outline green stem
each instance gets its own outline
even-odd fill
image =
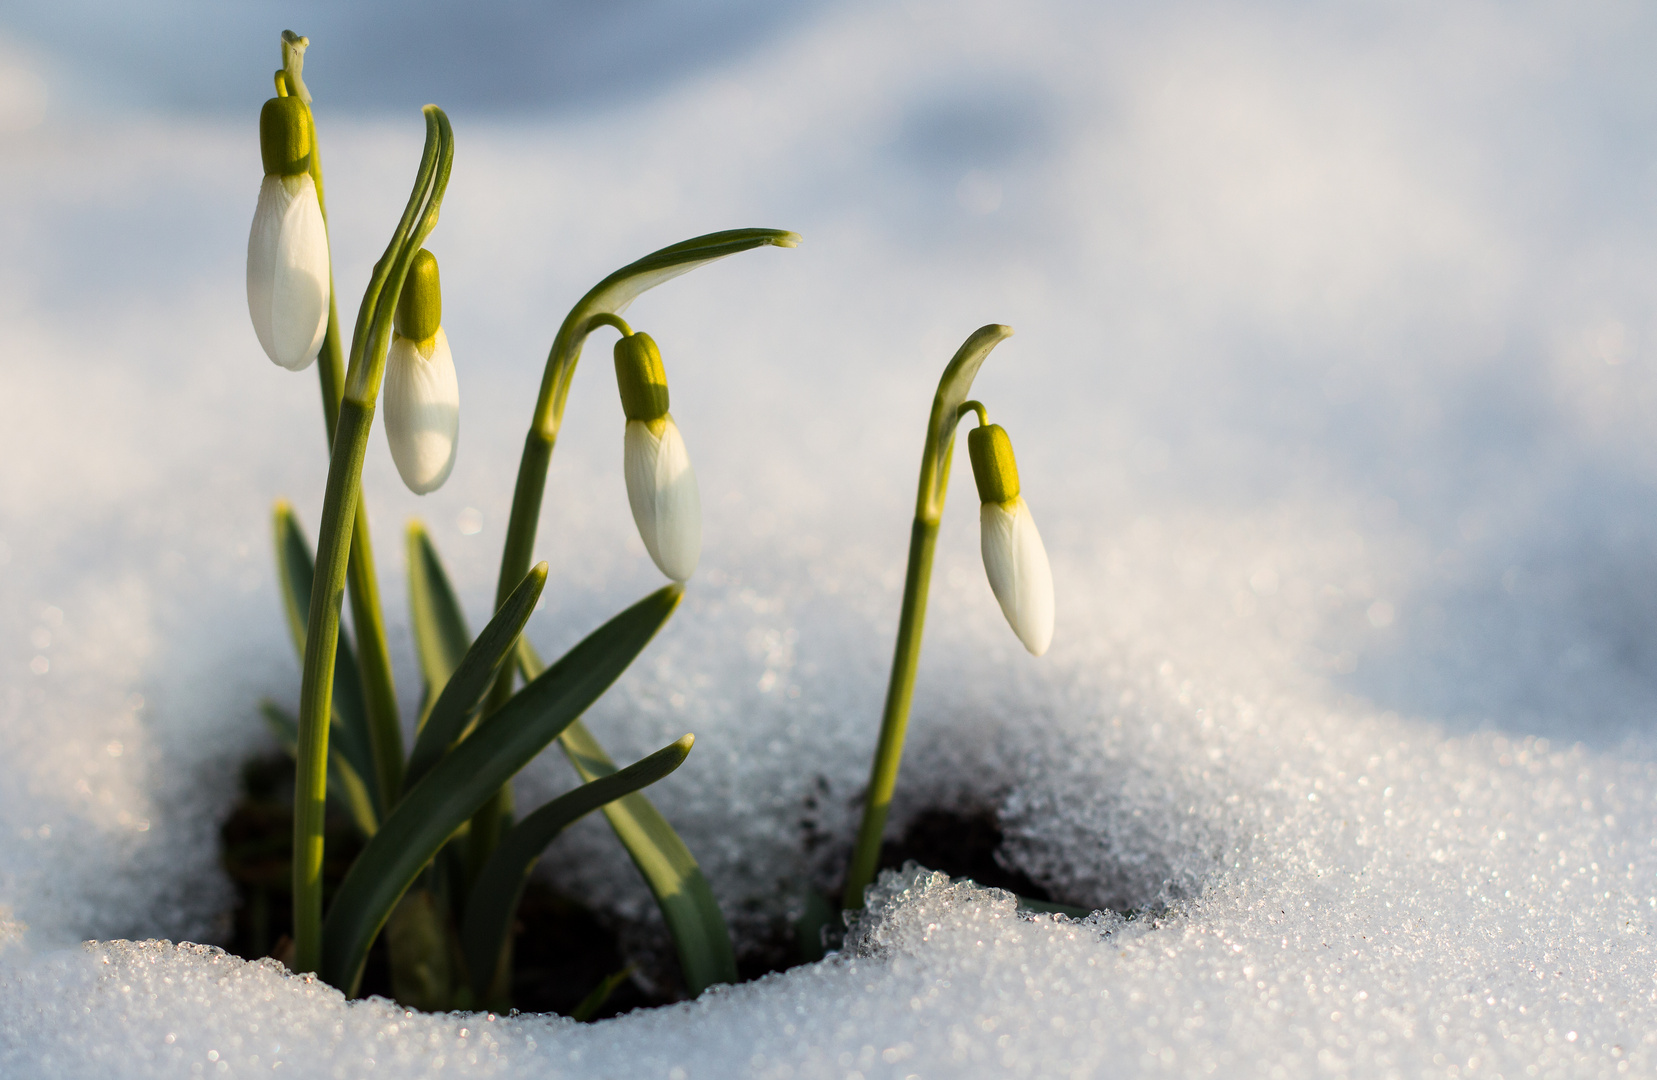
[[[357,510],[360,473],[374,414],[374,405],[343,401],[325,493],[308,623],[301,694],[296,767],[293,873],[294,953],[292,967],[297,972],[317,971],[321,962],[323,837],[325,820],[329,717],[340,614],[353,521]]]
[[[800,237],[782,230],[744,229],[696,237],[654,252],[604,278],[578,301],[562,322],[549,351],[516,482],[498,581],[496,605],[497,611],[530,567],[547,476],[573,375],[587,336],[604,324],[630,337],[632,329],[619,315],[644,291],[711,261],[761,246],[794,247]],[[472,819],[466,855],[472,879],[489,860],[513,813],[510,783]],[[722,917],[704,883],[688,887],[691,899],[714,910],[701,912],[697,927],[718,937],[724,959],[732,955]],[[483,707],[486,716],[502,707],[511,697],[516,671],[509,664],[492,687]],[[622,842],[637,861],[649,841],[645,834],[618,823],[619,811],[607,807],[606,814]],[[683,955],[685,931],[670,913],[667,919]],[[734,976],[734,959],[719,966],[719,982]],[[573,762],[577,759],[567,730],[559,743]],[[659,821],[659,816],[641,793],[635,801]],[[700,881],[700,874],[686,849],[683,856]],[[686,976],[696,986],[698,973],[687,969]],[[673,835],[663,819],[659,831]]]
[[[864,891],[876,874],[886,821],[899,770],[921,647],[931,572],[939,527],[936,519],[930,522],[918,518],[913,522],[899,628],[878,743],[865,799],[865,809],[841,904],[846,909],[862,908]]]
[[[361,472],[384,368],[392,316],[411,260],[435,224],[452,164],[452,136],[446,116],[434,106],[426,106],[426,143],[413,192],[387,251],[376,264],[358,314],[330,460],[307,627],[297,740],[293,856],[294,971],[317,972],[321,964],[323,828],[325,819],[329,722],[340,611],[359,500]]]
[[[400,722],[366,509],[359,491],[349,556],[347,582],[358,646],[357,661],[363,687],[370,748],[374,763],[378,816],[387,816],[401,788],[404,759]],[[330,448],[335,440],[345,372],[336,294],[332,272],[330,243],[330,287],[328,324],[318,363],[326,430]],[[310,168],[326,230],[327,218],[323,177],[314,115],[307,105],[311,152]]]
[[[933,402],[922,459],[898,634],[876,751],[865,797],[864,812],[841,900],[843,909],[862,909],[865,891],[877,872],[882,839],[899,770],[919,660],[935,546],[946,495],[956,428],[968,411],[977,412],[982,422],[986,414],[982,404],[965,398],[980,366],[994,347],[1013,332],[1009,327],[992,323],[974,332],[961,346],[943,373]]]

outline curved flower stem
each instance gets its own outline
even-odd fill
[[[707,263],[764,245],[795,247],[800,239],[795,233],[780,230],[744,229],[704,235],[664,248],[622,268],[603,279],[572,308],[558,330],[550,350],[520,464],[506,535],[497,590],[497,610],[530,567],[550,462],[575,369],[587,336],[599,326],[608,325],[630,335],[631,330],[620,316],[642,292]],[[475,874],[486,862],[511,811],[511,791],[507,787],[498,801],[489,805],[473,820],[467,861]],[[484,716],[498,709],[511,697],[514,673],[510,667],[502,673],[485,702]]]
[[[323,837],[330,709],[340,610],[355,519],[360,505],[360,475],[381,382],[392,316],[409,264],[435,224],[454,157],[452,135],[446,116],[434,106],[426,106],[427,141],[412,195],[386,253],[376,265],[358,315],[333,444],[322,514],[306,638],[296,758],[293,873],[294,971],[318,971],[321,962]]]
[[[942,376],[931,411],[922,462],[897,638],[880,732],[865,799],[864,813],[842,896],[843,909],[862,909],[865,890],[875,877],[889,808],[897,780],[918,665],[933,558],[946,493],[956,426],[969,410],[983,415],[983,405],[965,400],[973,379],[990,350],[1012,333],[1011,328],[993,323],[976,331],[959,349]]]
[[[375,769],[376,810],[381,819],[389,813],[402,785],[404,757],[400,724],[366,509],[359,494],[350,547],[347,580],[357,641],[357,662],[362,682],[370,747]],[[345,371],[336,293],[332,273],[330,245],[329,319],[317,364],[328,443],[332,447],[337,431]],[[314,115],[307,101],[306,112],[310,130],[310,170],[326,230],[327,216],[322,167]],[[281,96],[298,96],[285,71],[277,81]]]

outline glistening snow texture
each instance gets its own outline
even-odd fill
[[[627,314],[674,355],[674,414],[694,434],[706,540],[683,610],[589,721],[622,761],[694,730],[697,750],[652,796],[698,854],[744,944],[785,916],[800,880],[830,881],[850,835],[879,715],[926,409],[940,369],[967,332],[991,319],[1015,326],[974,389],[1012,433],[1060,590],[1053,651],[1034,661],[1008,632],[978,564],[974,489],[957,460],[894,826],[940,804],[997,811],[1012,864],[1066,901],[1153,908],[1145,920],[1021,921],[1003,897],[929,878],[892,882],[846,956],[668,1009],[581,1028],[559,1019],[413,1016],[192,946],[77,943],[84,937],[217,940],[230,899],[215,847],[241,758],[268,749],[257,700],[294,701],[298,680],[273,588],[268,503],[286,494],[314,531],[326,462],[314,378],[273,369],[247,327],[239,274],[258,155],[247,124],[57,112],[10,139],[0,192],[0,897],[0,1075],[91,1078],[268,1071],[383,1075],[757,1077],[1080,1075],[1647,1075],[1657,1070],[1657,767],[1657,351],[1657,218],[1650,197],[1653,16],[1640,9],[1131,9],[1056,2],[1006,10],[923,3],[838,7],[766,48],[625,110],[547,125],[455,116],[460,155],[438,234],[469,440],[446,487],[421,501],[405,493],[377,436],[365,476],[408,719],[417,693],[402,598],[400,524],[420,513],[449,561],[474,626],[487,616],[517,454],[548,342],[566,306],[606,272],[664,243],[727,225],[792,227],[806,245],[745,254],[651,292]],[[549,656],[661,581],[633,532],[614,443],[621,424],[602,338],[588,348],[554,460],[539,548],[553,574],[529,634]],[[419,120],[354,122],[320,113],[341,296],[355,296],[396,215],[419,148]],[[554,844],[546,871],[654,940],[651,901],[600,821]],[[550,756],[518,785],[525,807],[570,783]],[[306,72],[325,109],[327,51],[316,43]]]

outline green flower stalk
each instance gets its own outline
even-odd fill
[[[376,266],[357,317],[325,492],[305,646],[298,729],[293,858],[294,971],[318,971],[322,957],[322,864],[330,706],[341,603],[353,525],[359,505],[360,475],[384,370],[392,319],[408,271],[427,234],[434,228],[453,161],[453,139],[448,119],[436,106],[426,106],[427,140],[415,186],[393,239]]]
[[[865,797],[864,812],[841,899],[844,910],[859,910],[877,869],[883,835],[900,766],[919,658],[935,547],[944,504],[957,425],[970,412],[977,412],[981,425],[968,438],[981,498],[985,500],[983,549],[987,572],[1004,612],[1027,647],[1039,655],[1051,637],[1052,584],[1048,573],[1044,616],[1033,550],[1040,553],[1040,542],[1028,517],[1018,496],[1017,470],[1004,432],[987,430],[984,406],[967,398],[974,377],[991,350],[1013,332],[1008,326],[993,324],[978,329],[958,350],[944,372],[934,398],[923,453],[897,638],[878,742]],[[1011,515],[1016,527],[1003,529],[1000,515]],[[1039,558],[1040,572],[1047,571],[1044,551]]]
[[[579,300],[562,322],[550,349],[520,464],[506,534],[497,592],[498,608],[530,566],[552,453],[561,425],[569,390],[586,338],[600,326],[612,326],[628,337],[636,336],[620,316],[644,291],[710,262],[762,246],[796,247],[800,236],[783,230],[743,229],[705,235],[663,248],[608,275]],[[689,851],[646,797],[636,793],[603,807],[605,816],[653,891],[677,946],[684,977],[693,995],[714,984],[736,980],[736,966],[727,928],[709,887]],[[513,810],[509,786],[471,822],[468,858],[475,879],[493,854]],[[582,778],[590,782],[616,769],[585,725],[576,720],[559,737],[560,745]],[[507,670],[495,684],[484,709],[486,715],[500,709],[512,695],[514,672]],[[680,530],[666,547],[676,558],[661,569],[690,571],[677,559],[689,549]],[[520,667],[528,674],[539,668],[526,647]],[[664,518],[685,519],[654,509],[655,534]],[[665,376],[661,383],[661,417],[666,415]]]

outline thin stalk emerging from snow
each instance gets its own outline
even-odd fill
[[[919,658],[936,540],[943,509],[957,424],[969,410],[982,407],[966,401],[974,377],[991,350],[1013,332],[1009,326],[990,324],[974,332],[959,349],[944,372],[933,402],[922,461],[898,631],[878,742],[865,797],[864,814],[849,866],[841,903],[846,910],[862,909],[865,890],[875,877],[887,817],[900,766]]]
[[[333,443],[322,514],[306,638],[297,744],[293,858],[294,970],[304,972],[320,969],[322,938],[322,871],[329,723],[340,610],[354,525],[360,506],[360,475],[384,369],[392,316],[411,261],[434,226],[452,165],[453,141],[448,120],[439,108],[427,105],[427,140],[414,189],[393,239],[376,267],[359,310]]]

